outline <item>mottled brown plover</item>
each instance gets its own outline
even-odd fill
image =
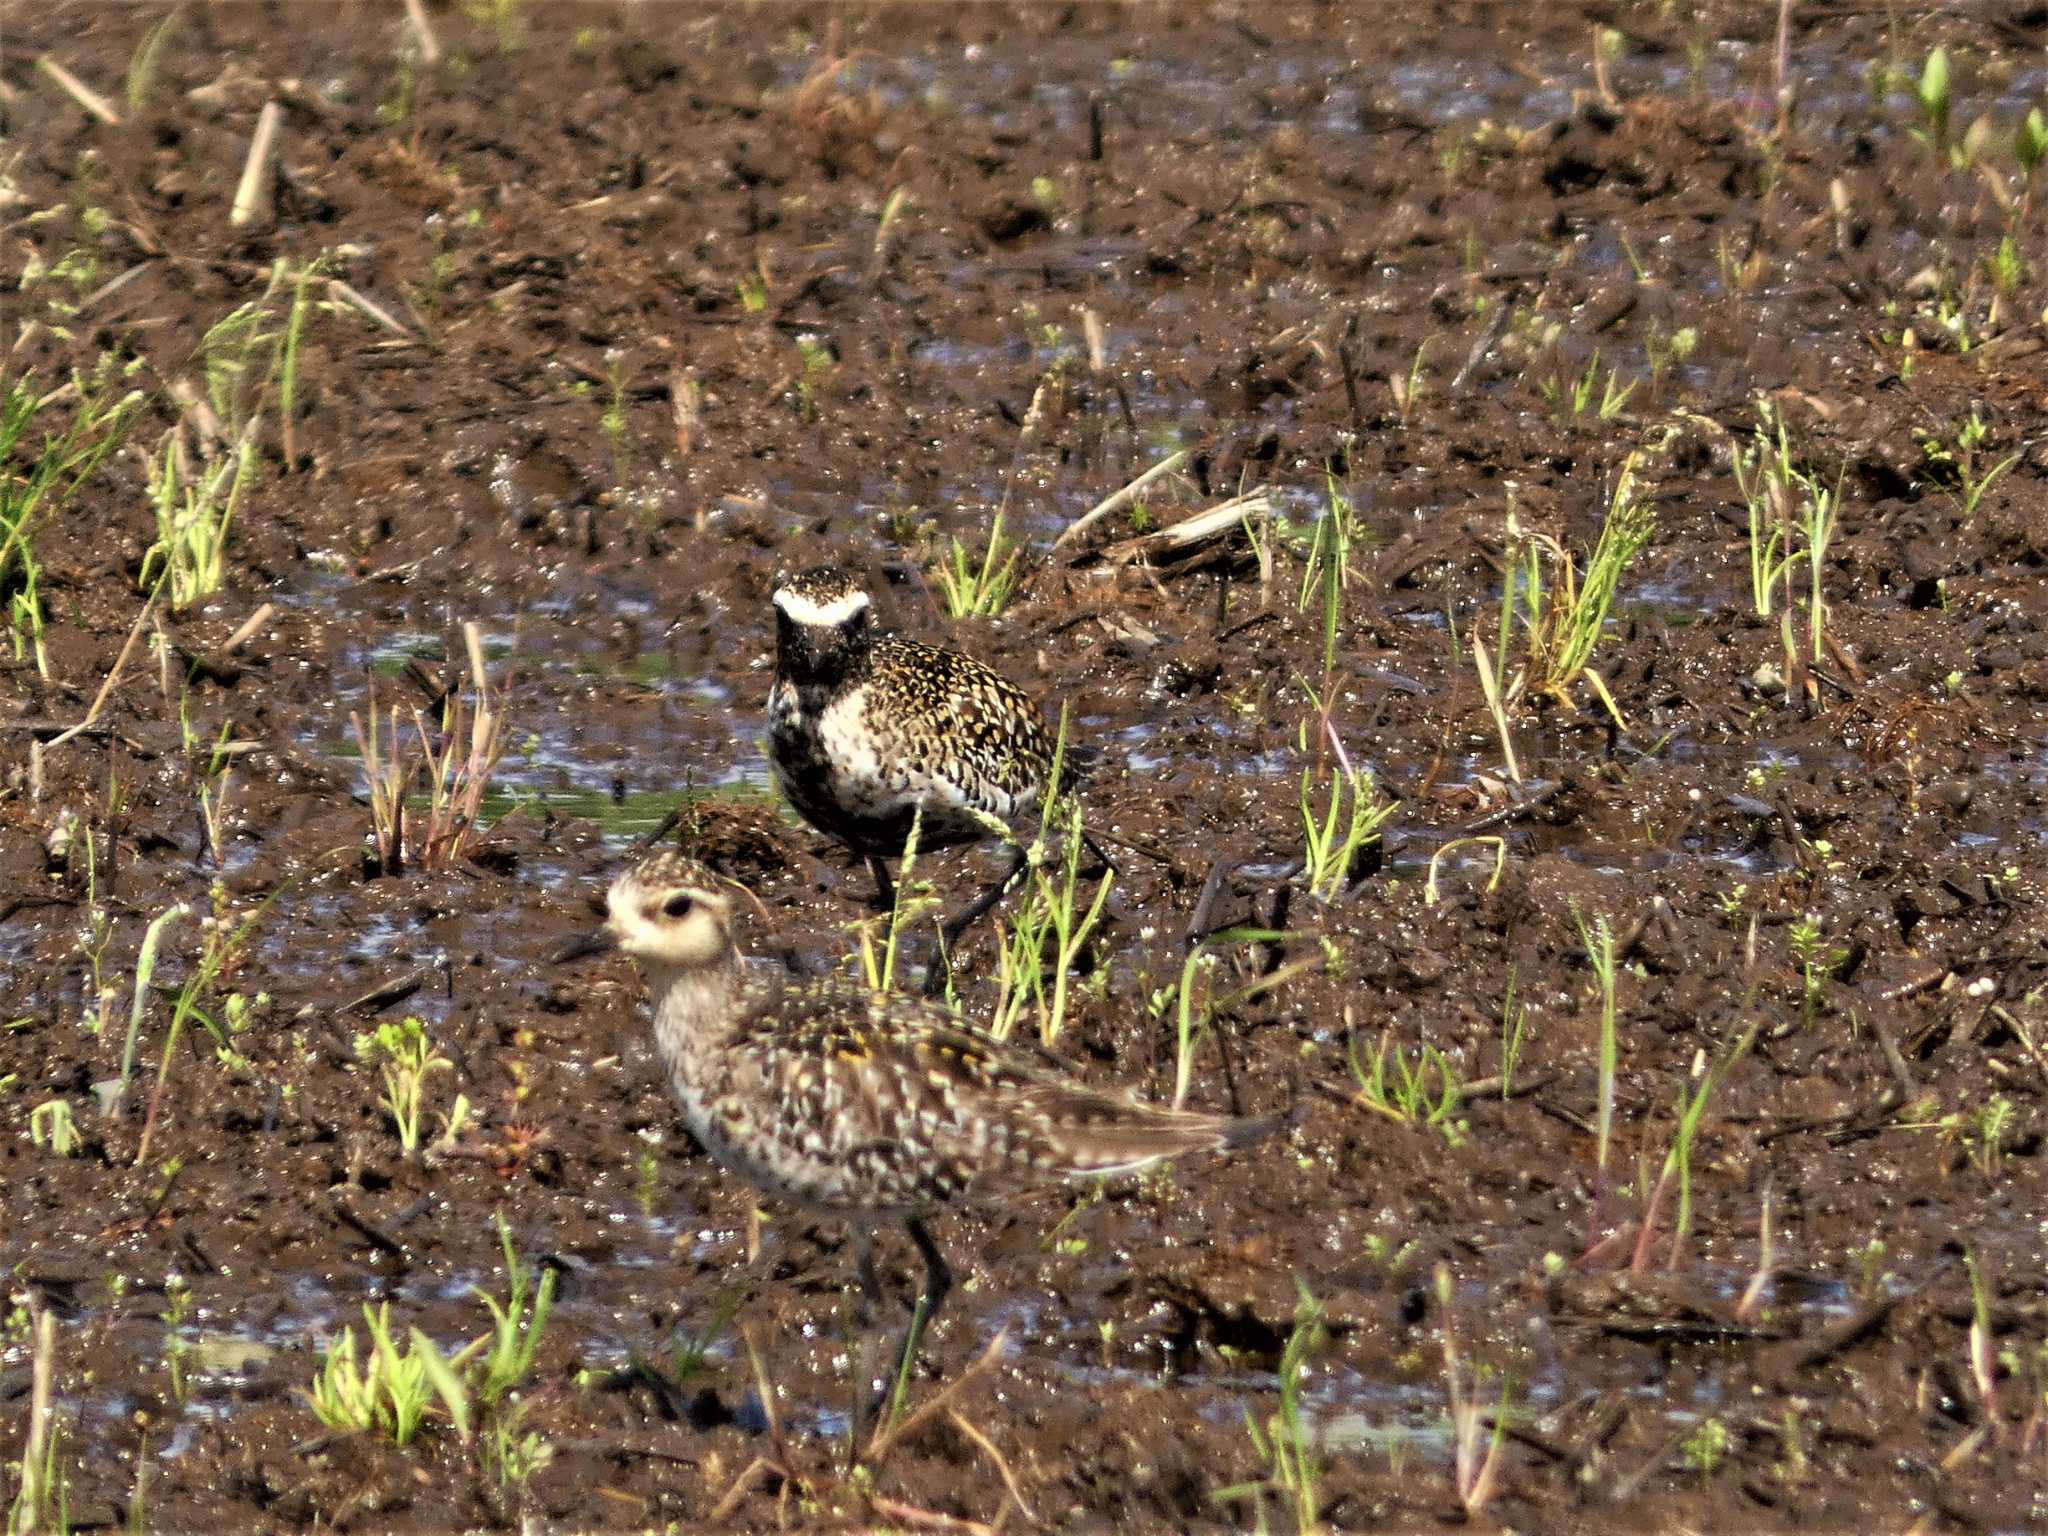
[[[836,978],[804,979],[744,963],[730,924],[735,888],[692,859],[665,851],[626,871],[610,886],[606,925],[563,955],[616,945],[639,963],[652,997],[657,1054],[692,1134],[716,1161],[766,1194],[809,1213],[846,1221],[855,1245],[862,1293],[871,1307],[882,1298],[871,1246],[878,1228],[900,1223],[918,1248],[926,1269],[923,1298],[906,1328],[888,1381],[900,1380],[920,1326],[936,1315],[952,1283],[951,1271],[923,1223],[937,1210],[975,1197],[1136,1171],[1189,1152],[1234,1148],[1280,1129],[1283,1118],[1250,1119],[1171,1109],[1070,1082],[1053,1057],[970,1027],[939,1006]]]

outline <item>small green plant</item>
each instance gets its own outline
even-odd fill
[[[409,1443],[426,1406],[423,1375],[401,1369],[394,1376],[387,1367],[385,1352],[374,1344],[369,1360],[359,1362],[353,1328],[345,1325],[339,1338],[327,1346],[306,1397],[317,1419],[328,1428],[346,1433],[362,1433],[384,1426],[399,1444]],[[363,1313],[372,1339],[389,1342],[387,1302],[374,1314],[366,1304]],[[402,1426],[405,1438],[398,1438]]]
[[[1236,927],[1213,933],[1197,942],[1183,964],[1177,990],[1177,1037],[1174,1108],[1183,1107],[1191,1085],[1195,1045],[1215,1017],[1270,991],[1284,982],[1317,966],[1313,961],[1291,963],[1223,995],[1207,994],[1198,1006],[1199,980],[1215,969],[1217,958],[1214,945],[1281,942],[1288,936],[1282,932],[1252,927]],[[1154,1001],[1163,1005],[1163,994]]]
[[[492,1329],[450,1356],[415,1326],[404,1350],[394,1340],[387,1303],[362,1308],[370,1354],[360,1361],[353,1331],[347,1327],[327,1348],[306,1397],[317,1418],[328,1427],[348,1433],[376,1431],[402,1447],[417,1438],[435,1404],[462,1440],[469,1441],[478,1407],[494,1410],[481,1455],[502,1481],[523,1481],[553,1454],[543,1439],[524,1428],[524,1404],[502,1409],[499,1402],[531,1374],[554,1295],[554,1272],[542,1272],[537,1288],[521,1265],[502,1215],[496,1221],[508,1272],[508,1294],[503,1304],[478,1287],[475,1293],[492,1315]]]
[[[63,1099],[51,1099],[35,1106],[30,1112],[29,1125],[32,1144],[40,1148],[46,1147],[58,1156],[67,1157],[75,1155],[81,1143],[69,1102]]]
[[[1938,46],[1929,53],[1917,78],[1912,84],[1912,93],[1921,118],[1921,126],[1911,131],[1916,139],[1926,144],[1942,164],[1953,164],[1953,148],[1951,142],[1951,123],[1952,107],[1950,58],[1945,47]]]
[[[185,1363],[192,1349],[192,1341],[184,1335],[182,1330],[191,1313],[193,1303],[190,1288],[181,1276],[172,1275],[166,1283],[166,1308],[159,1316],[166,1329],[164,1355],[174,1401],[182,1404],[187,1400],[188,1390],[185,1375]]]
[[[261,418],[251,416],[236,443],[197,475],[189,472],[178,429],[167,432],[156,455],[145,459],[150,499],[156,518],[158,538],[145,554],[138,580],[146,590],[158,579],[167,583],[172,610],[184,609],[220,590],[224,578],[225,556],[231,528],[258,459],[255,440]]]
[[[660,1157],[658,1150],[658,1133],[644,1128],[639,1134],[643,1142],[636,1155],[635,1202],[643,1216],[652,1216],[659,1205],[661,1196]]]
[[[40,670],[46,670],[41,645],[43,615],[34,540],[43,522],[60,511],[124,440],[145,398],[139,389],[115,395],[119,377],[109,358],[93,375],[75,374],[68,386],[45,392],[32,372],[0,377],[0,595],[6,596],[18,654],[32,648]],[[47,412],[55,413],[66,398],[72,402],[60,428],[35,432]]]
[[[482,828],[483,805],[492,778],[508,746],[508,720],[503,707],[504,681],[494,690],[487,675],[481,631],[473,621],[462,626],[470,670],[472,704],[454,689],[444,703],[438,740],[419,710],[412,711],[419,755],[416,761],[403,750],[397,706],[390,709],[388,734],[382,731],[374,693],[370,701],[368,730],[354,712],[349,716],[368,777],[373,846],[380,874],[395,875],[410,865],[429,870],[446,867],[465,855]],[[419,817],[412,802],[415,782],[421,783]]]
[[[1980,452],[1990,436],[1990,427],[1973,406],[1970,416],[1947,438],[1932,432],[1919,432],[1924,460],[1937,477],[1949,483],[1956,495],[1966,522],[1972,518],[1989,489],[2019,462],[2023,452],[2018,450],[1979,473]]]
[[[922,827],[922,806],[915,810],[902,852],[889,912],[861,920],[853,925],[862,977],[870,990],[884,994],[894,991],[896,966],[902,934],[935,902],[927,882],[913,882]]]
[[[509,1226],[501,1214],[495,1217],[508,1277],[508,1295],[502,1304],[478,1287],[475,1293],[492,1315],[493,1328],[484,1345],[476,1391],[484,1405],[495,1405],[505,1394],[522,1384],[531,1371],[538,1353],[555,1294],[557,1272],[550,1268],[541,1269],[536,1287],[516,1253]]]
[[[1636,484],[1637,455],[1631,453],[1619,470],[1599,537],[1582,571],[1561,542],[1547,535],[1523,530],[1511,510],[1508,525],[1509,547],[1497,633],[1498,661],[1484,644],[1476,619],[1471,633],[1482,689],[1510,756],[1505,712],[1521,699],[1546,696],[1572,706],[1571,689],[1582,677],[1618,725],[1626,727],[1617,705],[1590,662],[1604,630],[1622,578],[1655,534],[1655,514]],[[1518,623],[1523,639],[1523,659],[1511,673],[1510,650]]]
[[[118,1089],[114,1097],[116,1102],[124,1098],[132,1077],[142,1020],[148,1001],[158,953],[165,930],[180,918],[189,915],[190,907],[180,902],[167,909],[152,920],[146,929],[138,953],[131,994],[132,1000],[129,1023],[123,1047]]]
[[[172,30],[181,18],[181,8],[174,8],[144,34],[131,55],[126,77],[124,95],[130,112],[139,114],[146,108],[151,92],[161,51]]]
[[[56,1314],[47,1304],[36,1304],[31,1308],[17,1304],[8,1321],[8,1331],[23,1343],[33,1333],[33,1359],[27,1432],[18,1468],[19,1484],[6,1521],[7,1536],[38,1536],[47,1531],[67,1536],[71,1528],[67,1478],[60,1458],[61,1422],[53,1409],[55,1370]]]
[[[1315,521],[1310,538],[1297,612],[1306,612],[1313,597],[1319,596],[1323,621],[1325,677],[1334,666],[1337,638],[1343,611],[1343,595],[1350,582],[1350,566],[1353,549],[1362,535],[1354,503],[1330,475],[1327,480],[1326,513]]]
[[[1251,1501],[1259,1530],[1266,1529],[1265,1502],[1275,1497],[1291,1510],[1296,1531],[1302,1536],[1321,1531],[1319,1486],[1322,1470],[1315,1429],[1304,1408],[1303,1389],[1309,1363],[1326,1337],[1323,1306],[1297,1278],[1299,1297],[1293,1327],[1283,1349],[1278,1371],[1279,1407],[1262,1428],[1249,1406],[1242,1413],[1255,1453],[1267,1468],[1264,1478],[1214,1491],[1210,1497],[1217,1502]]]
[[[755,273],[741,276],[736,283],[736,294],[745,312],[749,314],[758,314],[764,312],[767,306],[768,287],[765,275],[757,269]]]
[[[1996,292],[2002,297],[2014,296],[2026,278],[2027,265],[2016,237],[2008,231],[1990,256],[1985,259],[1984,266]]]
[[[606,355],[606,402],[600,417],[600,427],[610,447],[615,481],[624,481],[628,469],[628,423],[625,409],[627,374],[626,363],[623,353],[612,348]]]
[[[1598,1053],[1598,1102],[1596,1144],[1596,1164],[1603,1182],[1606,1175],[1611,1143],[1618,1067],[1617,984],[1618,959],[1616,938],[1607,915],[1597,915],[1590,923],[1575,906],[1571,912],[1583,949],[1598,985],[1601,1011]]]
[[[679,1331],[672,1341],[669,1353],[671,1367],[678,1387],[685,1388],[706,1370],[712,1352],[732,1323],[745,1299],[745,1290],[739,1286],[733,1286],[720,1293],[713,1303],[710,1315],[702,1327],[688,1332]]]
[[[1508,972],[1502,1010],[1501,1096],[1504,1100],[1512,1098],[1514,1073],[1519,1061],[1527,1013],[1527,1003],[1518,1003],[1516,992],[1518,966],[1511,961]]]
[[[1967,1249],[1964,1256],[1966,1272],[1970,1283],[1972,1319],[1968,1336],[1971,1372],[1978,1389],[1986,1423],[1995,1433],[2001,1426],[1997,1387],[1997,1362],[1994,1347],[1989,1288],[1984,1280],[1976,1253]]]
[[[2012,1102],[2005,1094],[1995,1094],[1965,1117],[1966,1144],[1972,1165],[1987,1177],[1996,1177],[2002,1163],[2005,1141],[2017,1113]]]
[[[819,391],[837,367],[837,360],[829,345],[816,337],[807,334],[798,336],[795,344],[799,355],[800,365],[796,386],[800,413],[805,422],[815,422],[819,416]]]
[[[1304,683],[1316,713],[1299,724],[1297,746],[1305,755],[1311,751],[1312,720],[1316,729],[1314,753],[1327,769],[1319,782],[1315,763],[1303,767],[1300,781],[1299,806],[1304,838],[1304,875],[1311,895],[1322,902],[1336,899],[1349,886],[1359,858],[1380,839],[1381,830],[1396,808],[1396,802],[1382,797],[1370,770],[1352,765],[1322,699]]]
[[[1449,1266],[1439,1265],[1435,1272],[1435,1291],[1443,1323],[1444,1372],[1453,1437],[1453,1466],[1456,1491],[1468,1518],[1479,1516],[1498,1494],[1509,1409],[1510,1387],[1504,1382],[1489,1414],[1478,1402],[1478,1388],[1491,1372],[1485,1367],[1466,1364],[1458,1347],[1454,1313],[1455,1289]]]
[[[1711,1480],[1723,1463],[1733,1442],[1726,1423],[1717,1417],[1708,1417],[1701,1420],[1691,1435],[1686,1438],[1681,1448],[1686,1465],[1698,1474],[1703,1482]]]
[[[1698,347],[1699,333],[1696,327],[1688,325],[1677,329],[1667,337],[1653,333],[1645,342],[1645,355],[1649,368],[1653,390],[1660,386],[1666,373],[1690,359]]]
[[[1622,382],[1617,369],[1610,366],[1605,371],[1603,380],[1602,360],[1596,351],[1583,371],[1575,380],[1552,373],[1538,385],[1546,402],[1561,405],[1573,416],[1595,413],[1601,421],[1611,421],[1621,413],[1640,381]]]
[[[1801,973],[1804,1017],[1809,1026],[1813,1023],[1827,982],[1848,958],[1846,950],[1829,949],[1824,942],[1821,924],[1817,915],[1809,913],[1792,922],[1788,929],[1788,941]]]
[[[2022,188],[2017,217],[2023,220],[2030,211],[2032,194],[2036,175],[2048,151],[2048,119],[2039,107],[2032,107],[2015,127],[2012,149],[2022,176]]]
[[[359,1061],[379,1063],[385,1090],[382,1102],[393,1121],[403,1150],[409,1154],[418,1150],[422,1120],[422,1105],[427,1079],[433,1072],[452,1069],[454,1063],[435,1048],[421,1019],[409,1016],[399,1023],[385,1022],[355,1036],[354,1051]]]
[[[488,28],[492,34],[499,52],[516,53],[524,48],[526,40],[525,0],[462,0],[461,8],[465,16],[474,24]]]
[[[950,536],[947,557],[933,569],[941,594],[948,619],[997,615],[1007,604],[1015,588],[1022,546],[1004,536],[1004,515],[999,508],[990,527],[988,541],[978,561],[957,536]]]
[[[1648,1194],[1630,1269],[1638,1274],[1646,1268],[1658,1224],[1660,1210],[1669,1187],[1675,1180],[1678,1190],[1678,1205],[1666,1268],[1675,1270],[1692,1226],[1692,1152],[1704,1112],[1716,1089],[1752,1045],[1761,1023],[1753,1021],[1733,1046],[1716,1061],[1690,1093],[1681,1085],[1678,1098],[1676,1130],[1660,1174]]]
[[[407,1348],[401,1350],[391,1336],[388,1302],[373,1310],[366,1304],[362,1311],[371,1347],[368,1359],[359,1364],[353,1328],[345,1326],[339,1339],[327,1347],[307,1398],[317,1419],[327,1427],[347,1433],[378,1431],[398,1446],[409,1445],[418,1435],[437,1396],[450,1420],[466,1437],[471,1409],[460,1379],[436,1346],[415,1328]]]
[[[1783,413],[1768,400],[1760,400],[1751,444],[1733,454],[1733,469],[1747,508],[1750,581],[1753,606],[1759,618],[1771,617],[1779,590],[1783,593],[1788,666],[1800,658],[1790,638],[1789,617],[1795,603],[1797,579],[1803,567],[1807,587],[1808,653],[1815,663],[1823,659],[1827,608],[1822,585],[1826,557],[1839,521],[1840,481],[1831,490],[1818,475],[1796,463]]]
[[[1047,831],[1043,829],[1033,846],[1029,891],[997,957],[1002,991],[995,1017],[999,1039],[1009,1034],[1027,1002],[1036,1010],[1040,1040],[1050,1047],[1064,1028],[1074,968],[1105,910],[1114,879],[1106,871],[1085,911],[1080,904],[1080,877],[1085,842],[1082,808],[1077,798],[1067,796],[1045,821],[1062,836],[1057,860],[1048,866],[1045,860]]]
[[[554,1447],[537,1431],[524,1427],[530,1404],[520,1403],[504,1413],[494,1415],[479,1442],[480,1460],[501,1486],[524,1486],[534,1475],[547,1467],[554,1458]]]
[[[1085,912],[1080,905],[1081,867],[1086,838],[1080,798],[1063,787],[1068,731],[1068,712],[1063,706],[1039,832],[1025,853],[1030,885],[1013,924],[1009,926],[998,949],[999,998],[990,1028],[997,1038],[1007,1038],[1027,1006],[1035,1009],[1041,1041],[1050,1047],[1063,1029],[1074,969],[1107,904],[1113,883],[1113,872],[1105,871]],[[990,817],[990,829],[1008,838],[1009,830]],[[1060,839],[1056,858],[1051,851],[1051,840]]]
[[[1463,1080],[1456,1066],[1436,1046],[1422,1045],[1413,1060],[1384,1031],[1370,1064],[1360,1060],[1355,1035],[1347,1048],[1347,1060],[1359,1087],[1357,1098],[1365,1107],[1403,1124],[1425,1125],[1438,1131],[1452,1147],[1463,1143],[1468,1124],[1457,1116],[1463,1100]]]

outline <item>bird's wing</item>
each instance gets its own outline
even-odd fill
[[[891,637],[884,641],[897,664],[878,668],[869,685],[871,718],[878,724],[901,722],[904,751],[932,757],[919,768],[939,779],[958,781],[964,777],[951,759],[973,766],[1008,795],[1035,793],[1049,772],[1055,742],[1037,702],[1025,691],[969,656]]]
[[[847,982],[813,983],[788,988],[770,1011],[774,1020],[749,1047],[775,1081],[816,1106],[842,1152],[884,1149],[906,1167],[922,1167],[932,1195],[947,1199],[971,1187],[1119,1174],[1194,1150],[1229,1146],[1263,1133],[1262,1123],[1166,1108],[1072,1082],[1063,1063],[1026,1041],[999,1041],[931,1003],[873,993]]]

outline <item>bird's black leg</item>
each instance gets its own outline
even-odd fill
[[[856,1332],[852,1360],[851,1454],[857,1457],[868,1436],[868,1428],[880,1404],[873,1384],[873,1328],[886,1297],[874,1263],[874,1233],[858,1226],[853,1231],[860,1293],[853,1321]]]
[[[937,996],[942,988],[945,975],[945,962],[969,928],[1001,902],[1028,868],[1030,855],[1021,844],[1012,845],[1011,861],[1005,872],[964,909],[946,922],[942,930],[940,952],[926,972],[925,993],[927,997]]]
[[[906,1383],[917,1346],[923,1332],[940,1310],[952,1287],[953,1276],[943,1256],[921,1221],[913,1217],[905,1222],[906,1229],[918,1248],[926,1264],[926,1279],[924,1289],[906,1326],[877,1410],[889,1405],[901,1385]]]
[[[889,875],[885,861],[878,855],[869,855],[867,861],[876,884],[876,903],[882,911],[892,911],[896,905],[897,895],[894,884]]]
[[[854,1237],[857,1262],[857,1275],[861,1290],[861,1297],[855,1321],[861,1329],[873,1328],[878,1315],[878,1309],[887,1299],[875,1266],[873,1234],[864,1228],[855,1230]]]

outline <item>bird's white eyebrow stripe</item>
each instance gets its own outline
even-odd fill
[[[776,607],[796,624],[838,627],[870,606],[868,593],[856,591],[822,604],[789,588],[780,588],[772,596]]]

